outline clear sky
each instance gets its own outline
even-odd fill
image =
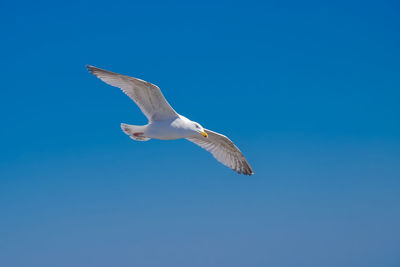
[[[0,5],[0,60],[1,82],[0,115],[0,266],[15,267],[106,267],[110,266],[177,267],[261,267],[324,266],[365,267],[400,266],[400,29],[399,5],[397,1],[294,1],[190,2],[98,1],[2,1]],[[250,177],[239,175],[220,164],[207,152],[185,140],[134,142],[119,129],[119,123],[146,124],[146,119],[134,103],[120,91],[101,82],[85,70],[85,63],[150,81],[158,85],[172,106],[180,113],[211,129],[229,136],[245,154],[257,174]]]

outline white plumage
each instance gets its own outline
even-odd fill
[[[241,152],[233,143],[230,139],[223,135],[203,128],[200,124],[194,122],[179,114],[172,108],[164,97],[159,87],[148,82],[135,78],[115,73],[91,66],[87,66],[88,70],[107,84],[120,88],[126,94],[137,104],[149,121],[148,125],[140,126],[130,125],[122,123],[121,126],[122,130],[133,139],[139,141],[146,141],[150,139],[156,139],[167,140],[184,138],[196,144],[210,152],[218,161],[241,174],[250,175],[254,174],[254,172]]]

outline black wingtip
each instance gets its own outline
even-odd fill
[[[240,170],[234,170],[234,169],[232,170],[238,173],[238,174],[248,176],[246,175],[250,176],[255,174],[253,170],[252,169],[250,170],[242,170],[238,169]]]
[[[97,68],[91,65],[87,64],[86,65],[87,70],[91,73],[93,73],[93,71]]]

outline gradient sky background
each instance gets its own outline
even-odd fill
[[[9,267],[166,266],[177,267],[308,266],[378,266],[400,266],[400,29],[399,4],[394,1],[284,1],[199,3],[175,2],[97,1],[34,1],[20,2],[2,1],[0,5],[0,69],[1,73],[0,122],[0,265]],[[226,134],[241,148],[257,174],[251,177],[238,175],[217,162],[210,154],[185,140],[134,142],[121,132],[119,123],[145,124],[146,120],[134,103],[116,88],[110,87],[86,72],[85,63],[141,78],[159,85],[172,106],[179,112],[208,128]]]

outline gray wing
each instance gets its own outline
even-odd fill
[[[236,171],[240,174],[249,175],[255,174],[253,170],[241,152],[233,143],[230,139],[225,136],[215,132],[205,129],[205,132],[208,134],[208,138],[199,137],[191,138],[186,139],[190,141],[205,149],[211,153],[218,161]]]
[[[150,121],[163,120],[170,118],[177,117],[178,115],[173,108],[172,108],[164,97],[159,87],[148,82],[135,78],[119,74],[88,65],[87,66],[88,70],[93,74],[104,82],[108,84],[119,88],[137,104],[143,113]]]

